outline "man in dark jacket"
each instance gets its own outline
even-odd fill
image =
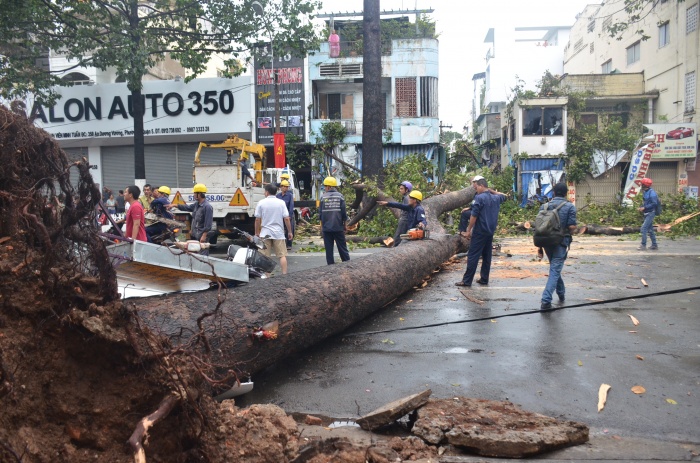
[[[288,251],[292,248],[293,240],[288,238],[290,231],[293,238],[295,231],[294,206],[294,200],[293,195],[291,191],[289,191],[290,185],[289,180],[282,180],[280,183],[280,190],[275,196],[283,201],[284,201],[288,211],[289,215],[291,230],[286,230],[286,247]]]
[[[480,278],[476,282],[482,285],[488,285],[492,255],[492,248],[493,236],[496,230],[500,206],[507,198],[505,194],[497,192],[489,188],[486,180],[482,178],[476,181],[477,194],[474,199],[468,226],[466,232],[462,233],[466,238],[471,240],[468,253],[468,261],[466,270],[461,281],[455,283],[456,286],[471,287],[480,258],[482,259]]]
[[[568,254],[568,250],[572,240],[571,235],[576,229],[577,222],[576,217],[577,211],[575,206],[566,199],[568,189],[565,183],[558,183],[553,188],[554,197],[548,204],[549,209],[554,209],[563,204],[558,211],[561,229],[568,231],[560,245],[544,247],[544,251],[549,259],[550,266],[548,279],[541,300],[541,310],[551,309],[551,302],[555,290],[562,304],[565,300],[565,286],[561,274],[566,259]],[[545,206],[544,203],[539,210],[543,210]]]
[[[400,235],[406,233],[410,228],[408,221],[409,209],[403,209],[398,220],[397,228],[393,237],[393,246],[398,246],[401,241]],[[399,184],[399,191],[402,196],[402,204],[408,207],[409,199],[408,195],[413,190],[413,186],[409,181],[404,181]]]
[[[651,245],[650,250],[658,250],[656,235],[653,226],[653,221],[655,217],[659,203],[659,199],[657,194],[651,186],[653,182],[650,178],[645,178],[641,180],[643,195],[643,205],[637,209],[644,214],[644,221],[641,227],[641,244],[638,248],[638,250],[646,250],[647,233],[651,239]]]
[[[214,229],[213,220],[213,208],[206,198],[207,187],[203,184],[195,184],[193,190],[195,202],[190,205],[180,205],[170,204],[165,207],[168,209],[175,207],[179,210],[186,211],[191,213],[191,228],[190,235],[193,240],[197,240],[201,243],[206,243],[218,232]],[[209,255],[209,249],[202,248],[200,254],[205,255]]]
[[[334,264],[333,247],[336,243],[342,262],[349,261],[350,257],[345,238],[347,216],[345,200],[342,194],[338,192],[336,188],[338,184],[334,177],[326,177],[324,181],[325,192],[320,200],[319,214],[322,225],[322,230],[327,262],[328,265]]]
[[[421,191],[413,190],[408,194],[409,204],[405,205],[401,203],[382,201],[377,201],[377,205],[398,208],[407,213],[405,233],[410,229],[415,228],[419,228],[423,229],[427,228],[427,221],[424,209],[421,204],[423,197]]]

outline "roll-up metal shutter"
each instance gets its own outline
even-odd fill
[[[621,172],[622,166],[619,164],[597,178],[593,178],[590,174],[587,174],[585,179],[576,183],[576,200],[575,204],[577,208],[581,208],[586,205],[589,201],[593,204],[611,204],[619,201],[619,195],[621,194],[622,186]]]
[[[653,179],[653,188],[657,193],[672,194],[676,194],[678,191],[678,161],[672,161],[656,162],[652,161],[647,172],[647,177]]]
[[[66,154],[70,162],[80,161],[83,157],[88,158],[88,152],[86,147],[82,147],[80,148],[64,148],[63,150]],[[77,168],[70,168],[70,182],[73,187],[77,188],[79,176],[79,172]]]
[[[102,147],[101,150],[103,178],[105,185],[115,193],[134,183],[135,177],[135,173],[134,150],[133,146],[112,146],[110,147]]]
[[[151,184],[154,189],[164,185],[171,187],[176,186],[177,178],[177,144],[156,144],[154,145],[145,145],[145,151],[146,177],[147,183]]]
[[[193,188],[192,178],[193,166],[195,154],[199,143],[181,143],[177,145],[177,164],[178,168],[177,177],[178,182],[176,187],[183,188]]]

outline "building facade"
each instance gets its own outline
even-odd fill
[[[640,20],[617,37],[611,37],[607,29],[617,22],[627,20],[626,13],[613,2],[587,6],[579,16],[571,31],[570,41],[566,47],[564,61],[564,72],[573,75],[640,74],[643,82],[643,93],[650,95],[647,107],[645,134],[657,136],[656,142],[667,142],[666,135],[671,134],[674,138],[676,131],[685,137],[683,147],[695,146],[694,153],[688,154],[687,149],[677,151],[681,156],[671,156],[663,149],[653,155],[648,175],[663,189],[669,189],[669,177],[672,171],[676,191],[700,184],[700,172],[696,169],[698,137],[697,128],[698,90],[698,77],[700,58],[700,32],[698,28],[699,2],[695,0],[680,2],[669,0],[660,0],[648,3],[640,15]],[[664,137],[659,139],[651,125],[662,127]],[[618,97],[623,98],[631,93],[628,89],[618,88]]]
[[[431,38],[410,38],[390,41],[382,46],[382,73],[381,82],[384,104],[376,110],[382,113],[382,131],[384,138],[383,163],[394,162],[410,154],[420,153],[433,160],[437,170],[441,162],[444,168],[444,150],[440,150],[440,124],[438,114],[438,40]],[[346,147],[339,155],[344,161],[361,169],[363,124],[363,60],[361,47],[353,47],[353,43],[341,42],[339,53],[333,52],[329,43],[322,44],[320,51],[310,56],[308,69],[311,89],[310,124],[310,142],[318,142],[322,126],[330,122],[339,122],[346,128],[347,135],[343,142]],[[328,173],[334,174],[342,170],[342,166],[329,161]]]

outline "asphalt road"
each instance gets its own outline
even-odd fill
[[[398,398],[430,388],[436,398],[463,396],[512,401],[531,411],[585,423],[591,427],[591,435],[615,435],[700,444],[700,289],[678,294],[495,319],[490,317],[538,309],[549,264],[534,260],[534,248],[527,239],[503,239],[501,249],[513,255],[495,257],[489,287],[474,287],[465,295],[453,284],[460,279],[466,262],[448,266],[434,276],[427,287],[409,293],[337,337],[255,376],[255,390],[236,400],[242,406],[257,403],[274,403],[289,412],[305,412],[340,418],[355,418]],[[612,237],[582,237],[574,241],[563,274],[567,288],[567,305],[699,286],[700,240],[660,240],[660,251],[636,252],[638,242]],[[289,258],[290,272],[326,264],[322,253],[292,253]],[[603,382],[612,385],[604,411],[597,412],[598,389]],[[453,323],[443,326],[378,334],[360,333],[447,322]],[[392,252],[387,248],[354,251],[352,260],[373,252]],[[647,392],[639,396],[630,389],[641,384]],[[484,322],[454,323],[488,316]],[[628,313],[641,322],[635,327]]]

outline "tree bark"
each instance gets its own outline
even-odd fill
[[[608,226],[590,225],[586,225],[582,228],[584,229],[583,233],[593,235],[608,235],[613,236],[625,234],[635,233],[639,233],[642,227],[616,227]]]
[[[373,313],[423,281],[436,268],[455,254],[466,249],[468,242],[458,235],[447,235],[438,220],[439,214],[467,205],[474,197],[474,189],[470,187],[463,190],[432,197],[423,202],[431,232],[429,240],[410,241],[396,248],[339,264],[255,281],[228,291],[216,315],[201,320],[201,327],[213,352],[221,354],[216,363],[230,365],[235,363],[242,374],[252,374],[346,329],[351,325]],[[200,332],[198,319],[215,308],[219,302],[217,290],[196,293],[176,294],[139,299],[134,301],[139,314],[151,329],[169,337],[176,346],[186,344],[194,334]],[[279,323],[277,339],[259,341],[253,334],[259,327],[275,321]],[[394,272],[395,268],[401,268],[403,272]]]
[[[394,198],[385,194],[382,190],[378,190],[376,197],[364,196],[364,200],[360,198],[360,204],[353,209],[361,206],[360,210],[350,220],[347,225],[351,227],[367,216],[376,206],[376,201],[382,201],[397,202]],[[358,197],[366,186],[360,184],[351,186],[357,191]],[[400,216],[401,209],[389,208],[390,212],[394,215],[397,220]],[[353,207],[357,203],[357,199],[353,204]]]
[[[383,156],[381,111],[377,110],[386,103],[382,101],[381,84],[381,44],[380,21],[380,0],[364,0],[363,25],[363,66],[364,70],[363,83],[362,166],[362,177],[376,177],[379,188],[383,188]]]

